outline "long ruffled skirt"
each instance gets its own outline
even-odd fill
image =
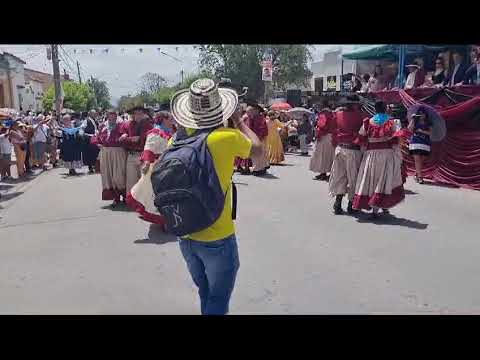
[[[379,208],[388,209],[395,206],[405,199],[405,195],[401,170],[401,166],[395,156],[393,149],[380,149],[376,150],[366,150],[358,173],[355,194],[353,204],[353,209],[362,209]]]
[[[332,138],[331,134],[327,134],[316,140],[315,149],[312,156],[310,163],[310,171],[321,174],[327,173],[331,171],[332,166],[335,153],[335,149],[332,143]]]
[[[102,147],[99,154],[100,166],[100,171],[102,183],[102,200],[119,200],[121,196],[126,196],[126,165],[127,153],[122,147]]]
[[[165,225],[165,219],[158,211],[154,204],[154,194],[151,180],[151,176],[153,169],[153,164],[151,164],[149,169],[146,174],[142,174],[140,179],[132,188],[127,197],[127,204],[138,213],[143,220],[156,224]]]

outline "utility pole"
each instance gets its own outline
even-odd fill
[[[183,84],[184,80],[184,70],[182,69],[180,73],[181,75],[181,84]]]
[[[82,84],[82,81],[80,71],[80,66],[78,61],[76,62],[77,66],[78,77],[79,79],[79,83]]]
[[[53,74],[54,78],[55,96],[55,108],[57,116],[57,121],[60,121],[61,110],[62,104],[61,94],[60,71],[59,67],[58,50],[58,45],[53,44],[51,47],[52,56]]]

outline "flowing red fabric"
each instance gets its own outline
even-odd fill
[[[474,97],[454,104],[447,94],[440,95],[433,105],[445,120],[447,128],[447,135],[442,142],[432,144],[432,151],[430,156],[424,160],[423,177],[436,182],[471,189],[480,190],[480,86],[460,86],[453,89],[456,93]],[[375,93],[374,96],[390,103],[402,103],[407,106],[433,95],[439,89],[429,88],[422,88],[406,91],[392,91]],[[402,135],[400,141],[408,174],[412,176],[416,174],[413,158],[409,155],[408,148],[409,133],[405,131]]]

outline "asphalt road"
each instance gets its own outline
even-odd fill
[[[480,270],[480,247],[478,207],[480,203],[480,192],[413,183],[409,178],[407,200],[392,210],[392,219],[372,223],[361,217],[333,216],[326,182],[313,181],[308,168],[308,158],[289,154],[285,166],[273,167],[269,178],[235,175],[239,193],[237,228],[241,265],[231,303],[231,314],[480,314],[480,282],[476,281]],[[101,198],[100,175],[84,175],[67,179],[64,169],[54,169],[23,185],[16,185],[0,201],[0,314],[199,314],[199,301],[175,239],[161,235],[131,212],[107,209]]]

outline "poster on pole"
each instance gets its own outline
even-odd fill
[[[273,78],[272,69],[272,61],[268,60],[262,62],[262,80],[266,82],[272,82]]]

